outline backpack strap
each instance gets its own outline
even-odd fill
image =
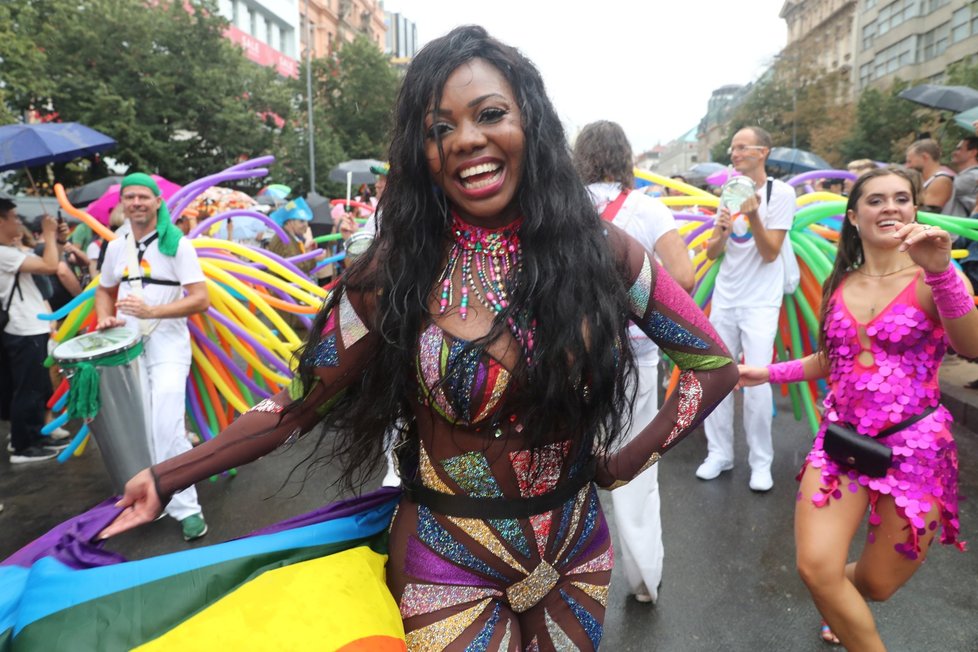
[[[630,191],[627,189],[623,189],[616,198],[606,206],[600,216],[602,220],[612,222],[617,215],[628,196]]]
[[[22,291],[19,284],[20,276],[19,271],[14,273],[14,280],[4,311],[9,312],[14,297],[15,291],[20,297],[21,301],[23,301],[23,296]]]

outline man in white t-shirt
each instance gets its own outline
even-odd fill
[[[694,272],[685,243],[679,235],[674,215],[661,201],[632,189],[634,177],[631,146],[619,124],[608,121],[599,121],[585,126],[577,137],[574,149],[574,162],[601,217],[624,230],[660,259],[667,272],[688,292],[694,286]],[[662,576],[664,555],[658,483],[658,465],[653,465],[625,485],[611,492],[620,544],[617,549],[628,590],[640,602],[655,602]],[[620,441],[623,446],[654,418],[658,410],[658,347],[637,326],[630,326],[629,337],[637,372],[630,427]]]
[[[22,251],[16,244],[22,238],[23,226],[12,201],[0,198],[0,308],[4,309],[9,319],[0,332],[3,373],[8,376],[10,387],[10,420],[11,424],[10,463],[15,464],[47,460],[57,455],[57,449],[40,432],[45,424],[46,402],[52,391],[48,369],[44,365],[51,328],[50,323],[39,319],[37,315],[51,312],[31,276],[57,274],[61,246],[67,241],[68,229],[64,223],[58,224],[53,217],[44,216],[41,228],[44,238],[43,257]]]
[[[753,181],[758,192],[743,203],[738,212],[732,215],[726,208],[719,208],[713,235],[707,242],[707,256],[714,260],[723,255],[712,298],[710,320],[736,361],[743,353],[745,364],[759,366],[770,364],[784,289],[784,262],[780,253],[794,216],[795,193],[787,183],[768,178],[764,167],[772,145],[770,134],[758,127],[745,127],[735,134],[730,147],[731,161],[734,168]],[[769,491],[773,485],[771,470],[773,451],[771,436],[772,412],[772,390],[768,383],[744,389],[744,427],[749,450],[748,461],[751,467],[750,488],[759,492]],[[733,468],[734,458],[733,394],[729,394],[704,422],[708,443],[708,456],[695,473],[700,479],[710,480]]]
[[[144,352],[148,381],[145,404],[150,406],[151,448],[154,462],[160,462],[190,449],[185,426],[185,389],[191,363],[191,350],[187,316],[205,311],[210,306],[204,276],[193,246],[172,223],[155,182],[147,174],[135,173],[124,178],[121,185],[121,203],[132,228],[130,233],[109,243],[103,263],[100,284],[96,292],[95,303],[99,329],[123,326],[145,335]],[[203,536],[208,530],[193,486],[175,494],[164,511],[181,523],[184,538],[189,541]]]

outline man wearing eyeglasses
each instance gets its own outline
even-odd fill
[[[707,241],[707,256],[713,261],[723,256],[713,292],[710,320],[736,360],[743,353],[745,364],[762,366],[770,362],[784,289],[785,273],[781,250],[793,220],[795,193],[788,184],[768,177],[764,167],[772,145],[770,134],[758,127],[745,127],[735,134],[729,151],[733,167],[742,175],[752,180],[758,192],[744,201],[739,210],[732,214],[724,206],[718,210],[713,236]],[[744,389],[744,426],[749,452],[748,460],[751,468],[750,489],[764,493],[773,487],[771,469],[773,450],[771,435],[772,413],[772,391],[768,383]],[[705,427],[708,443],[708,456],[696,471],[697,478],[710,481],[734,466],[734,404],[730,393],[706,420]]]

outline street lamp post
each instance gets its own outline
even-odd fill
[[[308,128],[309,166],[309,189],[310,193],[315,192],[316,177],[315,162],[315,146],[312,86],[312,44],[313,32],[310,11],[310,1],[306,0],[305,4],[307,40],[306,55],[307,72],[306,77]]]

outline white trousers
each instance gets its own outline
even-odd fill
[[[657,590],[662,578],[664,553],[660,512],[660,498],[658,486],[658,465],[653,465],[625,485],[611,492],[614,509],[614,518],[620,540],[620,567],[624,572],[631,594],[643,590],[657,600]],[[638,366],[638,385],[633,409],[631,426],[622,443],[626,443],[635,437],[641,429],[653,419],[658,409],[657,367],[652,366]]]
[[[150,413],[151,441],[151,452],[154,464],[173,457],[192,448],[186,436],[185,417],[185,394],[190,362],[178,359],[182,356],[170,354],[171,360],[159,359],[165,357],[162,353],[153,356],[153,350],[147,347],[146,365],[148,397],[144,397]],[[202,511],[198,502],[195,486],[190,487],[174,494],[164,512],[179,521]]]
[[[780,308],[774,307],[715,309],[711,312],[710,321],[736,361],[743,355],[745,365],[764,366],[771,362]],[[773,412],[771,384],[765,383],[743,389],[743,423],[749,450],[748,460],[751,470],[769,470],[773,459],[773,449],[771,431]],[[704,425],[708,444],[708,457],[723,462],[734,462],[734,395],[730,392],[707,418]]]

